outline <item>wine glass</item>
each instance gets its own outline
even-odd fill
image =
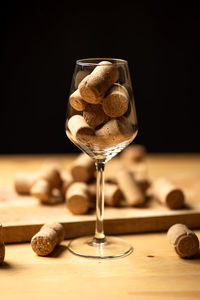
[[[80,149],[94,159],[96,167],[97,173],[96,208],[96,225],[94,237],[80,237],[71,241],[68,247],[71,252],[82,257],[97,258],[112,258],[124,256],[130,254],[133,250],[132,246],[122,239],[115,237],[105,236],[103,227],[104,211],[104,168],[106,163],[131,143],[136,136],[138,129],[136,112],[129,70],[127,61],[121,59],[107,58],[91,58],[77,60],[72,80],[66,119],[66,133],[69,139]]]

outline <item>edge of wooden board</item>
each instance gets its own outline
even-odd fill
[[[200,228],[200,211],[196,211],[198,212],[188,213],[184,212],[183,214],[166,215],[148,216],[136,216],[129,218],[108,218],[104,220],[104,227],[106,235],[115,234],[127,234],[136,233],[155,232],[159,232],[168,230],[170,226],[176,223],[183,223],[192,229],[196,229]],[[12,243],[29,242],[34,234],[35,235],[43,224],[34,224],[30,225],[7,225],[3,226],[3,238],[5,243]],[[85,220],[83,221],[74,221],[62,222],[66,232],[65,239],[75,238],[75,237],[87,235],[93,235],[95,228],[95,220]]]

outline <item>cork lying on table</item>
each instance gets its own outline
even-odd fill
[[[69,187],[73,182],[74,180],[70,172],[68,171],[65,171],[61,172],[62,183],[61,190],[61,191],[64,196],[66,192]]]
[[[95,171],[96,170],[94,160],[86,154],[85,153],[81,153],[73,162],[70,168],[70,171],[74,181],[87,182],[94,177]]]
[[[136,182],[144,194],[146,194],[146,193],[151,185],[151,181],[148,176],[144,176],[141,174],[134,173],[134,178]]]
[[[62,199],[63,197],[61,191],[63,181],[61,178],[60,171],[58,167],[51,163],[45,163],[43,165],[38,173],[28,172],[19,172],[16,174],[14,184],[16,192],[20,194],[29,194],[34,197],[35,197],[44,203],[53,204],[63,201]]]
[[[69,210],[74,214],[84,214],[88,212],[91,206],[91,197],[88,188],[87,184],[82,182],[75,182],[77,183],[73,183],[68,189],[66,193],[66,203]]]
[[[22,194],[29,194],[31,188],[38,178],[38,174],[34,172],[18,172],[15,174],[14,183],[14,187],[17,193]]]
[[[0,223],[0,264],[3,263],[5,255],[5,244],[4,246],[3,237],[2,226]]]
[[[165,178],[158,178],[153,181],[152,186],[153,195],[163,204],[165,204],[168,208],[173,209],[177,209],[183,207],[184,203],[184,194],[182,190],[175,186],[172,182]]]
[[[126,168],[119,170],[120,171],[116,173],[116,179],[121,190],[124,196],[125,200],[125,204],[128,206],[136,206],[142,204],[146,201],[145,195],[138,184],[135,180],[133,176]]]
[[[120,204],[120,200],[123,198],[122,193],[119,187],[116,183],[111,183],[105,182],[104,185],[104,199],[105,205],[109,206],[114,207],[118,206]],[[89,191],[92,197],[95,198],[96,198],[96,183],[92,183],[88,185]]]
[[[47,180],[50,184],[52,188],[59,188],[61,184],[61,181],[60,170],[52,164],[44,164],[41,169],[39,174],[40,178]]]
[[[142,160],[133,161],[125,160],[122,159],[122,162],[124,165],[129,171],[133,176],[135,180],[139,186],[141,190],[145,193],[146,193],[148,189],[151,185],[151,178],[150,178],[148,173],[146,161],[145,163],[144,159],[145,157],[144,156]],[[130,147],[132,147],[131,145]]]
[[[115,207],[119,205],[122,198],[123,197],[122,192],[118,185],[110,183],[105,183],[105,193],[104,197],[105,199],[105,203],[107,206],[111,206]]]
[[[194,232],[189,229],[186,225],[182,224],[174,224],[168,231],[167,236],[170,242],[174,248],[177,254],[181,257],[191,257],[198,253],[199,251],[199,242],[198,238]]]
[[[40,179],[36,181],[34,185],[32,187],[30,191],[30,194],[34,197],[38,198],[40,201],[48,203],[49,202],[51,197],[52,187],[50,183],[46,180],[42,178],[40,178]]]
[[[50,163],[44,163],[39,172],[17,172],[15,176],[14,182],[14,186],[17,193],[22,194],[31,194],[32,188],[35,186],[39,187],[40,185],[42,190],[46,189],[47,192],[48,188],[47,186],[51,187],[51,189],[55,188],[59,188],[61,186],[62,182],[60,175],[60,171],[54,164]],[[46,182],[47,180],[48,184],[43,182]],[[41,182],[40,181],[43,183],[38,183],[36,182]]]
[[[129,169],[132,174],[133,172],[133,175],[139,177],[137,176],[142,177],[147,177],[148,175],[147,165],[145,161],[132,162],[130,161],[128,162],[127,160],[127,163],[122,160],[122,163]]]
[[[146,155],[146,148],[142,145],[131,145],[125,149],[124,150],[121,154],[121,156],[122,160],[128,164],[136,162],[140,162],[143,161]]]
[[[133,178],[135,182],[143,193],[146,194],[146,193],[148,189],[151,185],[151,180],[148,174],[147,166],[145,162],[144,161],[140,162],[141,161],[136,162],[130,161],[129,164],[126,165],[122,159],[120,159],[114,162],[112,166],[112,171],[109,175],[109,178],[107,175],[107,180],[112,183],[117,183],[116,174],[122,170],[123,171],[125,170],[129,172],[131,177]],[[127,148],[131,147],[133,146],[129,146]],[[120,157],[121,158],[121,154]]]
[[[36,254],[41,256],[45,256],[51,253],[54,249],[64,238],[65,232],[64,233],[64,228],[61,224],[57,223],[52,223],[48,224],[45,224],[36,235],[33,236],[31,240],[31,246],[33,250]]]
[[[81,97],[87,102],[93,104],[98,104],[103,98],[106,92],[117,80],[119,76],[119,73],[117,68],[110,62],[106,61],[101,61],[95,68],[92,72],[81,81],[78,87]]]
[[[57,244],[58,244],[64,240],[65,234],[64,227],[59,223],[53,222],[55,223],[47,223],[42,226],[42,229],[50,228],[54,230],[57,234],[57,240],[58,238]]]

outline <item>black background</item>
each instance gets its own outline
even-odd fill
[[[200,116],[198,106],[199,98],[199,54],[197,47],[199,36],[199,12],[196,1],[96,1],[90,2],[78,1],[5,1],[1,6],[1,51],[1,69],[2,81],[0,108],[0,153],[62,153],[79,151],[66,137],[64,128],[67,98],[70,87],[75,61],[80,58],[93,57],[114,57],[128,60],[132,79],[139,122],[139,132],[135,142],[145,144],[149,152],[200,152],[199,124]]]

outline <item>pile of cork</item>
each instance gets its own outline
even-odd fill
[[[21,172],[16,174],[14,184],[17,193],[22,194],[29,194],[38,199],[41,203],[48,204],[55,204],[65,201],[70,212],[74,214],[85,214],[95,207],[96,189],[96,174],[94,160],[87,155],[82,153],[73,161],[69,171],[64,171],[57,165],[50,163],[43,165],[41,169],[37,174],[33,173]],[[184,192],[167,179],[163,178],[151,179],[148,173],[146,161],[146,150],[144,146],[140,145],[130,145],[122,152],[118,159],[112,161],[112,165],[105,179],[105,205],[116,207],[130,207],[141,206],[145,204],[147,200],[151,196],[170,209],[175,209],[183,207],[184,203]]]
[[[50,205],[65,201],[68,208],[73,214],[83,214],[88,213],[90,209],[95,207],[96,187],[95,168],[94,161],[87,155],[82,152],[73,162],[69,171],[64,171],[58,165],[50,163],[43,165],[41,169],[38,173],[22,172],[16,174],[14,184],[17,193],[22,194],[29,194],[37,198],[41,203]],[[159,178],[153,179],[148,175],[146,161],[146,150],[144,146],[140,145],[131,145],[120,154],[119,159],[114,160],[112,166],[107,174],[105,182],[105,205],[116,207],[134,207],[144,205],[148,198],[151,196],[170,209],[175,209],[183,207],[184,203],[184,194],[182,190],[176,186],[166,178]],[[39,231],[31,238],[31,246],[34,252],[38,255],[44,256],[48,255],[61,243],[65,236],[65,230],[62,224],[56,223],[49,223],[43,225]],[[177,254],[181,257],[192,257],[199,252],[199,241],[197,236],[185,224],[175,224],[169,228],[167,236]],[[5,246],[3,242],[2,226],[0,223],[0,263],[4,262],[5,252]]]
[[[128,91],[125,86],[118,83],[117,82],[119,78],[119,68],[115,65],[108,61],[101,61],[89,75],[86,71],[79,71],[75,79],[75,86],[76,90],[70,95],[69,99],[71,116],[67,122],[67,135],[73,140],[88,146],[94,149],[102,149],[116,145],[130,139],[133,135],[134,131],[132,126],[136,120],[129,120],[128,116],[124,116],[128,110],[130,99]]]

